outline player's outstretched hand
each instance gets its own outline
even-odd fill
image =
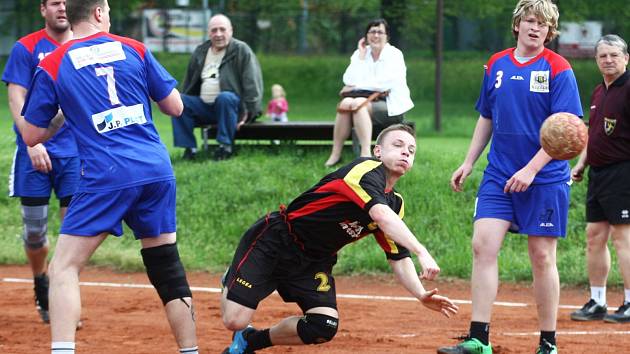
[[[456,192],[460,192],[464,189],[462,187],[467,177],[471,174],[472,170],[472,166],[467,164],[462,164],[452,175],[450,182],[451,189]]]
[[[448,318],[458,313],[458,307],[448,297],[437,295],[438,289],[436,288],[429,291],[427,291],[421,296],[420,300],[423,305],[431,310],[436,311],[441,313]]]

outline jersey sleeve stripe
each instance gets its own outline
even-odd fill
[[[348,202],[352,202],[346,195],[342,194],[332,194],[332,195],[322,198],[310,203],[299,209],[292,212],[288,213],[288,219],[291,220],[323,210],[332,206],[339,203]]]
[[[363,176],[368,172],[383,164],[379,161],[367,160],[358,164],[352,168],[348,174],[344,177],[344,181],[357,196],[366,204],[372,199],[367,192],[361,187],[360,182]]]

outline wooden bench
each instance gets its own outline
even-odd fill
[[[307,141],[325,141],[332,142],[334,126],[334,121],[303,121],[273,122],[263,121],[243,125],[236,133],[235,140],[273,140],[296,141],[304,140]],[[203,148],[207,150],[209,137],[214,137],[217,133],[217,127],[213,125],[199,127],[202,129],[201,134],[203,142]],[[381,129],[373,129],[373,139],[377,139],[376,138]],[[413,124],[413,122],[405,122],[408,124]],[[355,134],[352,134],[353,139]]]

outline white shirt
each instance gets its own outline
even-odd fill
[[[380,91],[391,90],[386,99],[389,117],[402,114],[414,107],[406,80],[406,66],[404,61],[404,57],[401,51],[388,43],[387,42],[381,52],[378,60],[374,62],[371,52],[371,47],[368,45],[365,59],[361,60],[359,57],[359,52],[357,49],[351,57],[351,62],[343,76],[343,83],[348,86],[353,86],[357,89]]]
[[[200,97],[202,101],[209,104],[213,103],[220,92],[219,71],[219,67],[225,54],[225,50],[223,50],[218,53],[213,53],[212,49],[209,49],[207,54],[201,74],[201,79],[202,81],[200,91]]]

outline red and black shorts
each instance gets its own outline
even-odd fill
[[[334,279],[332,275],[332,269],[336,262],[336,256],[332,256],[325,259],[314,259],[307,257],[295,242],[289,232],[288,227],[280,213],[274,212],[258,220],[244,235],[241,239],[226,277],[225,282],[228,299],[255,310],[260,302],[276,289],[285,302],[296,302],[304,312],[315,307],[327,307],[336,308],[336,295]]]
[[[590,167],[588,175],[589,178],[586,205],[586,218],[587,222],[592,222],[607,221],[611,224],[615,225],[620,224],[630,224],[630,183],[628,183],[630,176],[630,161],[627,161],[600,167]]]

